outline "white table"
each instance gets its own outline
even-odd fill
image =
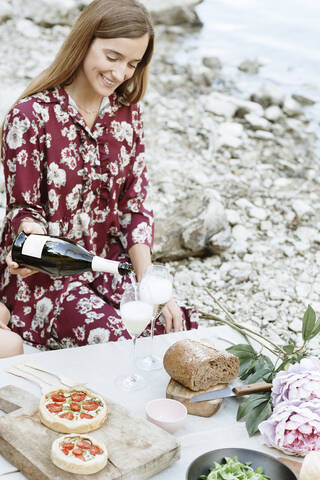
[[[152,372],[143,372],[148,381],[147,388],[141,391],[129,393],[123,393],[114,384],[114,380],[117,375],[128,372],[132,363],[133,350],[130,341],[125,340],[114,343],[101,344],[69,349],[28,354],[21,356],[0,360],[0,387],[10,384],[18,386],[40,397],[41,393],[38,386],[24,379],[6,373],[4,369],[16,363],[20,360],[29,359],[46,367],[53,368],[69,377],[88,382],[88,387],[123,405],[139,416],[145,417],[144,406],[150,399],[164,397],[169,380],[169,376],[164,369]],[[224,400],[220,409],[216,414],[208,418],[188,415],[185,425],[175,434],[181,445],[181,459],[167,469],[153,477],[154,480],[183,480],[188,466],[198,455],[217,448],[232,447],[252,448],[267,452],[274,456],[279,456],[280,452],[264,446],[259,435],[249,439],[244,423],[235,421],[239,399],[230,398]],[[173,333],[168,335],[156,336],[154,340],[154,352],[162,357],[169,346],[176,341],[184,337],[199,339],[207,338],[213,340],[218,349],[223,349],[230,345],[224,339],[238,343],[243,343],[243,338],[227,326],[203,328],[187,332]],[[0,480],[18,480],[26,478],[0,455]],[[150,351],[150,338],[140,338],[137,342],[137,355],[144,355]]]

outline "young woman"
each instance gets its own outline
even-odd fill
[[[7,190],[7,213],[1,241],[2,263],[6,263],[0,273],[0,293],[11,312],[11,327],[27,341],[44,349],[68,347],[114,340],[129,336],[122,324],[117,311],[126,278],[99,273],[57,278],[26,268],[21,268],[11,260],[10,249],[15,235],[22,230],[28,233],[46,233],[72,239],[97,255],[120,261],[131,259],[138,282],[151,261],[150,249],[153,241],[153,215],[146,203],[148,183],[144,154],[143,127],[138,102],[146,91],[148,66],[153,52],[154,33],[150,16],[146,9],[136,0],[95,0],[85,8],[65,41],[53,63],[32,82],[6,117],[3,129],[2,148]],[[190,313],[182,310],[172,298],[164,308],[165,328],[158,322],[156,333],[175,331],[196,326],[196,322],[191,322]]]

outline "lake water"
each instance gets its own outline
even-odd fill
[[[302,93],[316,100],[317,104],[309,110],[315,121],[314,125],[319,131],[320,113],[320,0],[205,0],[197,8],[197,12],[204,25],[200,31],[191,37],[188,41],[193,48],[193,55],[201,57],[211,55],[219,57],[223,64],[224,70],[234,76],[241,90],[251,92],[255,84],[261,84],[263,80],[272,80],[289,93]],[[258,75],[250,75],[240,72],[237,67],[244,59],[257,59],[263,64]]]

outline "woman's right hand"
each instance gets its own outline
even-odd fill
[[[10,273],[20,275],[23,279],[37,272],[38,270],[33,268],[27,267],[22,267],[20,268],[18,264],[12,260],[11,250],[6,257],[6,262],[10,270]],[[45,232],[43,227],[38,223],[31,220],[24,220],[20,225],[18,232],[19,233],[23,231],[28,234],[32,233],[39,234],[44,234]]]

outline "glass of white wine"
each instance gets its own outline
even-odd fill
[[[135,365],[135,354],[136,340],[146,327],[151,320],[153,315],[154,306],[149,303],[144,302],[139,299],[139,293],[135,284],[127,284],[120,302],[120,313],[123,324],[132,338],[133,342],[133,365]],[[140,390],[146,386],[146,382],[143,376],[133,371],[131,374],[122,375],[116,378],[116,385],[123,390],[128,391]]]
[[[150,354],[144,357],[137,359],[137,366],[145,371],[156,370],[162,368],[162,362],[158,357],[153,354],[153,345],[154,331],[156,319],[160,316],[163,308],[172,297],[173,285],[172,277],[165,266],[152,264],[148,268],[143,276],[139,285],[139,294],[142,301],[153,305],[153,315],[151,323],[151,350]]]

